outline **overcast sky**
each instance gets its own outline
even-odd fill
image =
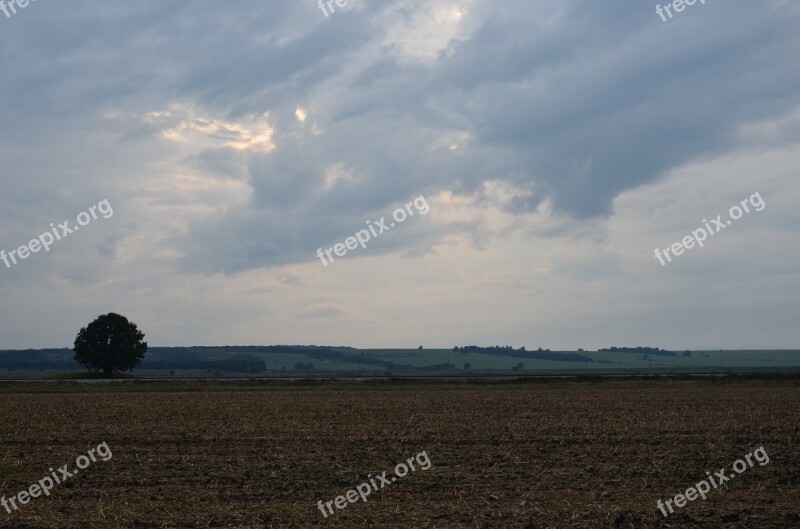
[[[107,0],[39,0],[0,20],[0,249],[11,252],[52,228],[108,198],[114,215],[100,217],[9,268],[0,260],[0,348],[70,347],[78,330],[100,314],[117,311],[139,324],[151,345],[320,344],[362,347],[443,347],[497,344],[558,349],[645,345],[672,348],[799,348],[800,231],[800,9],[794,0],[707,0],[662,21],[654,2],[575,0],[354,0],[326,16],[313,0]],[[325,266],[316,255],[394,211],[421,195],[429,208]],[[654,255],[756,193],[766,204],[663,266]]]

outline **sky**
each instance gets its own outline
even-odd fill
[[[792,0],[708,0],[662,17],[655,2],[571,0],[355,0],[323,10],[313,0],[155,0],[90,2],[39,0],[0,18],[0,246],[9,264],[0,261],[0,348],[71,347],[78,330],[99,315],[116,311],[138,324],[151,346],[309,344],[380,348],[507,345],[558,350],[640,345],[677,349],[800,348],[800,273],[800,7]]]

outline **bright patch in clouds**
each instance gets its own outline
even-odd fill
[[[431,0],[426,0],[397,4],[389,20],[383,44],[398,53],[400,57],[430,62],[435,60],[439,55],[446,52],[453,41],[466,38],[463,23],[472,1],[466,0],[460,2]]]
[[[357,179],[355,174],[342,163],[335,163],[326,168],[325,174],[324,187],[325,191],[328,191],[334,187],[340,182],[351,182]]]
[[[237,121],[227,121],[203,116],[189,109],[183,108],[178,108],[162,112],[152,112],[145,115],[142,121],[147,124],[156,127],[159,131],[161,136],[172,141],[197,145],[204,148],[216,147],[220,146],[241,151],[253,151],[270,152],[276,147],[273,141],[274,129],[268,124],[268,112]]]
[[[444,135],[437,140],[434,145],[434,149],[444,149],[455,153],[463,150],[472,139],[472,136],[466,132],[452,132]]]

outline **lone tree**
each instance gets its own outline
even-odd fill
[[[74,345],[74,359],[82,365],[90,369],[102,370],[105,376],[110,377],[116,372],[131,371],[139,365],[147,350],[147,343],[143,341],[145,334],[139,331],[136,324],[131,322],[125,317],[115,313],[109,313],[98,317],[86,327],[82,328],[76,337]]]

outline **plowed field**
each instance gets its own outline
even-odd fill
[[[64,464],[74,467],[76,457],[106,441],[114,457],[94,463],[51,491],[51,496],[34,498],[10,514],[0,507],[0,528],[183,528],[208,527],[299,528],[692,528],[800,528],[800,382],[710,380],[672,381],[545,382],[489,385],[424,385],[388,384],[255,387],[203,385],[70,387],[4,386],[0,401],[0,493],[8,499]],[[769,465],[755,465],[728,483],[665,518],[656,507],[657,499],[668,500],[713,472],[730,465],[762,445],[770,458]],[[433,464],[426,472],[420,469],[325,519],[317,508],[317,500],[329,501],[386,470],[424,450]]]

